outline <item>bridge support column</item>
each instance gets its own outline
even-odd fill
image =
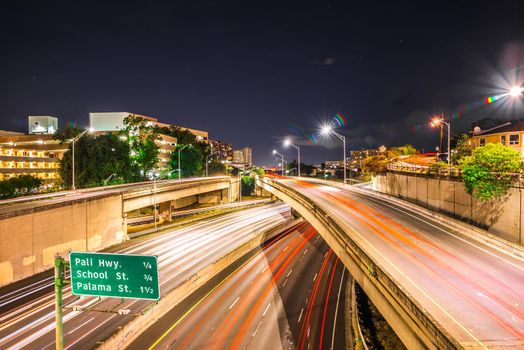
[[[159,211],[158,216],[165,220],[166,221],[170,222],[172,219],[172,201],[169,201],[165,202],[159,203],[158,210]]]

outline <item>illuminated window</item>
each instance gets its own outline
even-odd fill
[[[519,143],[519,135],[517,134],[511,134],[513,135],[509,135],[509,145],[518,145]]]

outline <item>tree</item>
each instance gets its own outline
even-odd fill
[[[242,194],[245,195],[251,195],[254,191],[255,187],[255,183],[254,178],[250,175],[243,175],[241,176],[242,190]]]
[[[503,196],[509,191],[512,181],[512,175],[520,171],[523,166],[519,153],[509,147],[496,143],[490,143],[478,148],[473,151],[472,155],[464,158],[460,163],[463,178],[467,192],[484,201]]]
[[[86,130],[83,129],[75,126],[69,125],[63,130],[60,130],[55,133],[53,137],[56,140],[60,141],[61,145],[72,139]]]
[[[134,115],[130,115],[123,120],[125,127],[124,127],[123,132],[129,143],[131,160],[136,163],[141,170],[143,175],[144,176],[153,169],[155,169],[159,160],[159,148],[155,141],[159,139],[158,128],[151,126],[144,118]]]
[[[103,185],[105,180],[111,177],[109,184],[138,181],[141,178],[139,166],[131,160],[129,144],[113,134],[101,135],[95,137],[86,134],[76,142],[75,149],[75,182],[78,187],[89,187]],[[60,167],[59,172],[62,182],[65,186],[70,187],[72,180],[72,152],[70,146],[68,151],[60,161]]]
[[[468,156],[471,156],[472,152],[472,148],[469,144],[469,135],[465,133],[461,133],[456,140],[456,145],[454,151],[452,151],[452,156],[451,160],[453,164],[459,164],[460,161],[464,158]]]
[[[181,177],[201,176],[203,168],[203,162],[204,158],[202,153],[200,147],[194,147],[192,144],[181,151],[180,155],[181,165]],[[178,149],[185,146],[179,144],[176,149],[172,152],[171,157],[171,169],[175,170],[178,169]],[[174,174],[177,172],[173,172],[173,176],[179,176]]]
[[[387,165],[394,161],[402,152],[399,147],[384,151],[377,155],[365,158],[362,162],[362,172],[366,174],[372,174],[374,175],[384,173],[387,171]],[[412,147],[408,147],[403,151],[407,152],[411,152]],[[410,145],[406,145],[405,147]]]
[[[21,176],[14,177],[4,180],[0,181],[0,198],[3,199],[13,198],[17,196],[24,195],[28,194],[36,190],[43,184],[43,180],[30,175],[19,175]]]
[[[415,155],[419,153],[412,145],[408,144],[405,145],[392,148],[392,151],[396,153],[398,153],[398,155]]]

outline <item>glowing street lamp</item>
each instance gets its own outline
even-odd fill
[[[450,122],[448,122],[444,121],[443,116],[439,116],[441,117],[434,117],[431,122],[430,124],[432,127],[436,127],[444,125],[447,127],[447,151],[448,155],[447,158],[448,162],[448,166],[450,166],[451,159],[450,138]]]
[[[343,165],[344,169],[343,171],[343,175],[344,185],[346,182],[347,163],[346,156],[346,140],[345,136],[342,135],[333,130],[332,126],[328,124],[322,126],[321,130],[321,134],[325,136],[332,134],[339,138],[343,143]]]
[[[299,147],[292,143],[290,139],[288,138],[284,140],[284,146],[289,147],[287,146],[291,146],[298,150],[297,168],[298,172],[298,177],[302,176],[301,175],[301,173],[300,168],[301,170],[300,161],[301,163],[300,154],[300,147]]]
[[[523,88],[519,86],[513,86],[509,91],[509,95],[512,97],[518,97],[523,94],[524,90],[524,88]]]
[[[282,154],[275,150],[273,150],[273,154],[280,156],[282,160],[281,163],[282,163],[281,167],[281,171],[283,177],[284,175],[284,158],[283,154]]]
[[[70,141],[72,145],[72,190],[76,190],[75,181],[75,144],[82,136],[88,132],[90,133],[94,132],[94,128],[90,128],[86,130],[85,130],[72,139]]]

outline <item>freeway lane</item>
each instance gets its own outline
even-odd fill
[[[309,223],[303,223],[284,232],[232,272],[219,277],[214,283],[202,287],[198,292],[200,296],[167,314],[131,344],[130,349],[238,349],[242,348],[253,349],[345,349],[344,298],[347,272],[336,256]]]
[[[417,213],[376,198],[333,187],[295,179],[278,179],[277,181],[304,194],[327,212],[375,261],[407,290],[450,334],[466,348],[491,349],[524,349],[524,261],[520,259],[459,235],[437,221],[423,217]]]
[[[117,249],[118,253],[149,254],[158,255],[161,295],[165,294],[191,276],[197,271],[248,240],[256,234],[286,220],[290,215],[289,206],[277,203],[237,212],[145,239],[131,241]],[[4,310],[0,315],[0,349],[54,349],[54,297],[51,284],[53,280],[47,276],[40,280],[6,293],[0,293],[0,304]],[[83,312],[67,309],[64,313],[64,335],[66,348],[87,349],[95,347],[96,343],[112,334],[117,328],[130,320],[134,315],[121,315],[105,312]],[[102,311],[116,311],[120,309],[130,309],[132,314],[140,312],[152,304],[150,301],[124,300],[109,298],[100,299],[89,297],[78,298],[70,294],[70,287],[64,290],[64,304],[70,308],[74,306],[89,307]]]

